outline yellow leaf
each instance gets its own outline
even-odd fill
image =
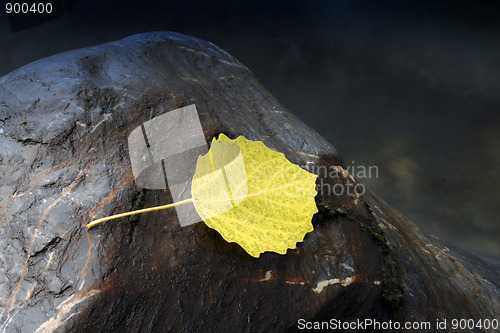
[[[269,251],[285,254],[288,248],[295,248],[297,242],[302,241],[306,233],[314,230],[310,219],[317,210],[314,198],[316,194],[315,184],[316,176],[289,162],[283,154],[271,150],[259,141],[250,141],[241,136],[233,141],[221,133],[218,140],[213,142],[209,154],[199,157],[196,172],[193,178],[192,187],[193,203],[199,215],[209,227],[215,229],[229,242],[237,242],[252,256],[259,257],[262,252]]]
[[[238,242],[251,256],[259,257],[262,252],[270,251],[285,254],[287,250],[295,248],[297,243],[303,240],[306,233],[314,230],[310,219],[317,210],[314,198],[316,194],[315,181],[317,176],[306,171],[287,160],[284,154],[271,150],[259,141],[250,141],[241,136],[233,140],[220,133],[218,140],[213,139],[211,148],[207,154],[198,158],[196,172],[192,181],[191,198],[170,204],[123,213],[98,219],[88,224],[88,228],[107,220],[169,208],[188,203],[193,203],[197,212],[207,225],[216,230],[229,242]]]

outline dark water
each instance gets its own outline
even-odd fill
[[[378,176],[359,180],[424,229],[472,251],[491,261],[500,263],[500,95],[500,8],[491,1],[257,1],[244,3],[231,1],[189,1],[177,2],[142,1],[101,1],[80,1],[63,16],[33,28],[13,33],[5,15],[0,19],[0,76],[33,60],[64,51],[111,41],[136,33],[159,30],[172,30],[211,41],[225,49],[250,68],[263,83],[295,114],[330,141],[342,154],[347,164],[356,168],[377,166]]]

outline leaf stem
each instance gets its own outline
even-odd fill
[[[133,211],[128,212],[109,216],[95,220],[87,225],[87,228],[91,229],[90,228],[102,222],[118,218],[137,214],[149,212],[159,210],[165,209],[181,205],[187,203],[193,202],[193,198],[189,198],[189,199],[184,200],[165,205],[152,207]]]

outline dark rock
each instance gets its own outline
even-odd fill
[[[297,328],[298,320],[352,320],[369,318],[381,321],[429,321],[434,325],[437,320],[500,318],[500,273],[498,269],[426,235],[373,194],[356,195],[353,190],[354,182],[341,166],[341,158],[330,144],[288,112],[242,64],[211,43],[174,33],[149,33],[94,47],[64,53],[32,63],[0,78],[0,194],[1,293],[0,328],[6,332],[100,332],[119,331],[142,332],[187,331],[281,331]],[[265,253],[258,259],[252,258],[236,244],[225,242],[219,234],[202,223],[180,228],[173,209],[144,214],[133,222],[126,218],[106,223],[89,231],[84,226],[94,218],[127,211],[138,205],[147,207],[172,202],[168,191],[135,188],[128,155],[127,136],[132,130],[146,121],[165,112],[196,103],[207,142],[220,131],[233,138],[241,134],[249,139],[263,141],[270,147],[284,153],[292,162],[317,171],[320,175],[317,202],[319,210],[313,221],[315,228],[297,248],[284,255]],[[331,190],[337,183],[352,192],[335,195]],[[322,174],[321,170],[337,171],[338,177]]]

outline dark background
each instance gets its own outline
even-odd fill
[[[493,1],[311,1],[302,0],[237,2],[233,1],[72,1],[60,1],[59,13],[46,22],[29,27],[26,18],[7,17],[3,7],[0,16],[0,76],[32,61],[65,51],[115,40],[137,33],[161,30],[175,31],[208,40],[223,48],[251,69],[270,91],[292,112],[330,141],[341,152],[347,165],[378,167],[378,178],[360,179],[371,189],[424,229],[442,238],[452,241],[492,262],[500,263],[500,22],[500,7]]]

